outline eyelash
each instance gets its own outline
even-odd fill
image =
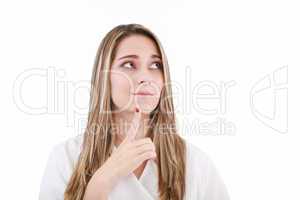
[[[119,66],[124,67],[125,64],[129,63],[132,64],[134,66],[133,62],[129,61],[124,62]],[[162,64],[160,62],[154,62],[152,64],[157,64],[160,65],[156,68],[161,69],[162,68]],[[128,67],[125,67],[125,68],[128,68]],[[135,68],[135,67],[134,68]]]
[[[129,61],[127,61],[123,63],[119,66],[123,67],[126,66],[124,65],[128,63],[133,65],[133,63]],[[127,68],[129,67],[124,67]]]

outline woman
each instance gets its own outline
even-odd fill
[[[114,200],[126,199],[133,200],[152,200],[156,199],[165,200],[225,200],[229,199],[226,188],[211,160],[200,150],[180,137],[177,132],[172,97],[170,75],[166,56],[158,39],[150,30],[141,25],[135,24],[119,25],[111,30],[101,42],[95,60],[91,83],[90,104],[87,126],[84,134],[70,139],[54,147],[49,159],[42,181],[40,191],[40,199],[91,200],[109,199]]]

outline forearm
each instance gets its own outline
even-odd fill
[[[114,185],[115,180],[116,178],[115,177],[107,176],[103,175],[99,169],[93,176],[89,182],[87,186],[84,198],[84,200],[107,200],[108,198],[108,196]]]
[[[86,189],[84,197],[84,200],[108,200],[108,196],[109,192],[105,185],[97,183],[92,182],[90,181]]]

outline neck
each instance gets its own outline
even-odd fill
[[[113,134],[116,134],[115,140],[114,142],[117,147],[121,142],[122,142],[131,126],[131,122],[134,114],[134,112],[128,111],[121,111],[123,112],[113,113]],[[135,139],[138,139],[145,138],[148,130],[149,114],[146,114],[142,113],[142,116],[139,127],[138,127]]]

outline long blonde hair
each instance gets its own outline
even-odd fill
[[[186,168],[185,164],[186,156],[186,146],[184,141],[177,133],[171,87],[171,81],[167,59],[161,44],[157,37],[150,30],[143,26],[138,24],[127,24],[125,25],[120,25],[112,29],[103,39],[98,49],[94,64],[91,82],[88,122],[84,134],[84,138],[80,154],[74,170],[66,188],[64,195],[64,200],[82,200],[88,183],[91,177],[98,168],[102,166],[112,153],[115,137],[111,132],[113,120],[111,111],[112,109],[112,104],[109,74],[110,67],[116,51],[117,46],[121,40],[128,36],[138,34],[148,37],[154,41],[161,55],[163,69],[164,85],[158,106],[150,113],[150,118],[148,135],[156,146],[158,171],[158,187],[160,200],[181,200],[184,198],[186,182],[185,181]],[[165,125],[168,127],[162,129]]]

